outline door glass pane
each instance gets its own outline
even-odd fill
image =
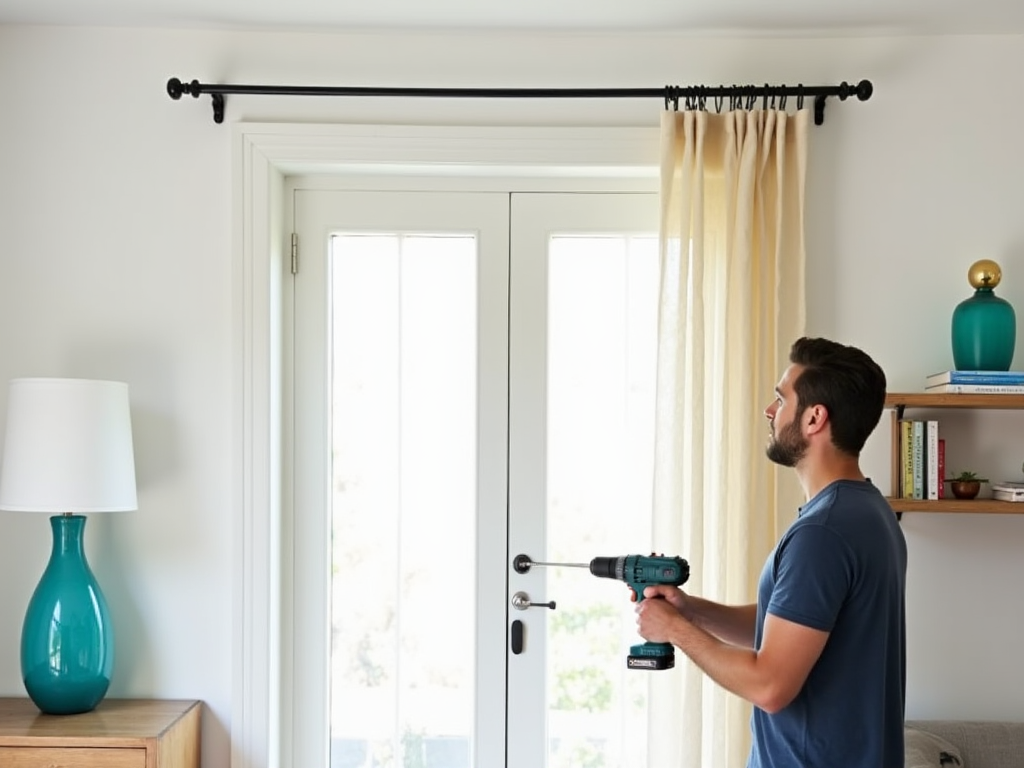
[[[557,236],[550,239],[548,264],[547,555],[554,562],[588,562],[593,557],[644,553],[650,547],[658,277],[657,244],[655,237],[603,236]],[[595,578],[585,569],[552,568],[547,575],[550,595],[558,597],[558,608],[550,616],[547,670],[548,768],[638,768],[646,765],[648,672],[626,669],[628,646],[644,641],[636,635],[634,611],[626,584]]]
[[[331,238],[332,374],[332,479],[331,768],[469,768],[473,761],[476,493],[477,248],[472,235],[337,234]]]

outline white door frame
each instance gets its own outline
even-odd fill
[[[282,701],[282,677],[289,664],[282,651],[289,604],[282,594],[283,573],[281,515],[282,499],[290,487],[282,463],[282,401],[287,382],[281,376],[281,313],[286,300],[283,285],[289,262],[284,229],[284,178],[290,174],[343,173],[375,181],[394,173],[506,178],[509,192],[527,183],[536,190],[536,179],[545,179],[553,190],[567,187],[597,191],[648,191],[657,190],[658,128],[527,128],[276,124],[240,123],[233,127],[234,296],[235,331],[233,442],[234,514],[233,595],[234,654],[231,737],[231,768],[290,768],[283,756],[291,730],[289,702]]]

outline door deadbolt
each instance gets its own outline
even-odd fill
[[[555,601],[540,603],[531,602],[527,593],[520,591],[512,595],[511,603],[514,608],[518,610],[525,610],[531,607],[541,607],[553,610],[557,607]]]

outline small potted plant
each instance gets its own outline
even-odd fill
[[[951,483],[951,490],[954,496],[959,499],[972,499],[976,497],[980,491],[981,483],[989,481],[983,478],[979,478],[975,472],[967,471],[962,471],[957,475],[945,481]]]

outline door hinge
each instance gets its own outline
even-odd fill
[[[297,233],[291,233],[291,274],[296,275],[298,271],[298,238]]]

